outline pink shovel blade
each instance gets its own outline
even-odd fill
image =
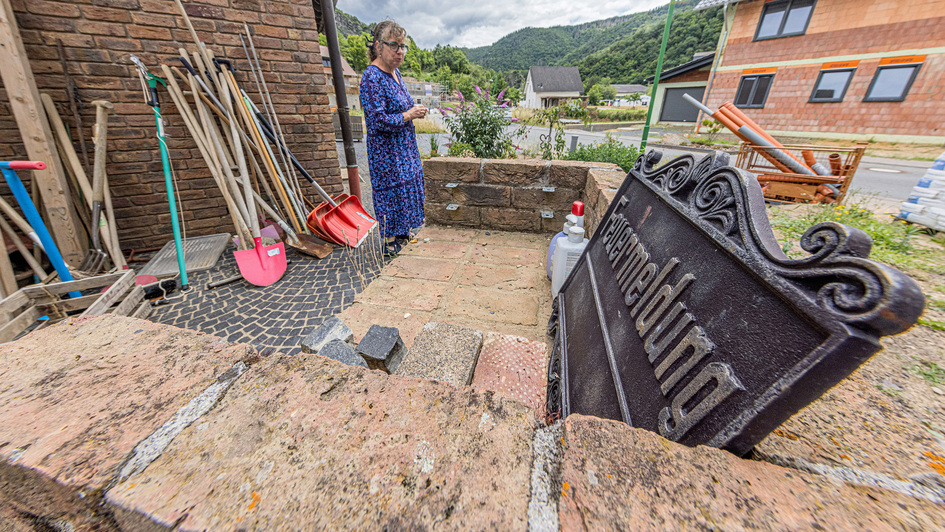
[[[263,247],[260,237],[254,237],[255,249],[233,251],[241,275],[250,283],[259,286],[268,286],[279,280],[285,272],[287,267],[285,248],[283,243]]]

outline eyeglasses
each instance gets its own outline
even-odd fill
[[[399,51],[406,52],[409,47],[405,44],[400,44],[396,42],[390,41],[392,42],[379,41],[379,42],[388,46],[391,51],[395,52]]]

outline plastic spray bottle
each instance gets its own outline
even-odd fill
[[[584,203],[576,200],[572,205],[572,209],[571,214],[567,215],[563,230],[557,234],[552,238],[546,258],[546,272],[549,278],[552,278],[554,254],[559,238],[566,240],[570,227],[575,226],[584,228]]]
[[[559,242],[556,247],[554,257],[554,265],[552,277],[552,294],[555,298],[570,273],[573,269],[587,245],[588,240],[584,238],[584,228],[575,226],[570,228],[567,238]]]

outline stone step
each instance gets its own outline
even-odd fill
[[[397,374],[441,381],[459,387],[471,384],[483,340],[483,333],[477,330],[443,322],[428,322],[414,340],[413,345],[398,368]]]

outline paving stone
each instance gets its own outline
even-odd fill
[[[519,325],[538,325],[538,317],[539,298],[535,294],[516,292],[509,290],[491,290],[473,287],[459,286],[448,298],[444,311],[453,316],[462,316],[485,322],[501,322]]]
[[[461,285],[479,288],[486,288],[496,290],[500,287],[504,290],[526,291],[533,293],[540,291],[550,291],[550,281],[544,273],[535,267],[530,268],[513,266],[480,264],[465,264],[459,273],[458,278]]]
[[[494,231],[483,231],[476,239],[476,243],[481,245],[519,248],[541,250],[547,251],[547,246],[550,241],[547,235],[542,235],[528,232]],[[562,228],[559,226],[558,231]]]
[[[380,370],[389,374],[396,372],[404,357],[406,349],[396,327],[384,327],[376,324],[371,326],[368,332],[357,346],[356,353],[362,357],[370,369]]]
[[[525,249],[512,247],[488,245],[477,245],[473,247],[469,262],[478,263],[508,265],[515,266],[520,265],[528,267],[532,267],[537,266],[544,261],[547,251],[547,247],[543,250],[535,249]]]
[[[332,339],[317,353],[320,355],[350,366],[359,366],[367,368],[368,364],[361,356],[357,355],[351,347],[343,341],[339,339]]]
[[[398,374],[445,382],[457,387],[465,386],[471,383],[483,340],[483,334],[477,330],[442,322],[430,322],[425,325],[402,362],[398,370]]]
[[[942,507],[931,502],[882,489],[855,486],[836,480],[758,461],[742,459],[719,449],[702,446],[691,448],[674,443],[646,430],[632,428],[625,423],[574,414],[565,419],[563,461],[561,467],[562,493],[558,504],[561,530],[666,530],[683,528],[700,530],[941,530]]]
[[[383,276],[374,280],[357,298],[358,302],[367,305],[373,305],[430,311],[437,308],[442,297],[450,286],[446,283],[414,279],[396,278]]]
[[[117,485],[106,494],[110,508],[126,529],[139,530],[155,522],[181,531],[206,530],[348,529],[353,530],[526,530],[532,452],[531,435],[536,426],[534,415],[526,406],[486,393],[456,389],[441,383],[387,375],[341,364],[315,355],[273,356],[250,369],[201,422],[184,431],[147,470]]]
[[[0,505],[43,519],[65,519],[75,530],[109,528],[110,519],[99,507],[102,492],[115,478],[135,447],[241,360],[250,362],[256,351],[244,344],[227,344],[212,336],[127,317],[106,315],[88,318],[73,318],[30,334],[0,348]]]
[[[478,230],[449,227],[427,224],[417,234],[418,239],[423,239],[428,238],[432,241],[441,240],[452,242],[470,242],[480,234]]]
[[[547,377],[547,361],[546,346],[544,342],[531,341],[526,338],[499,334],[491,332],[486,335],[474,375],[472,386],[478,390],[491,390],[498,394],[523,403],[537,410],[542,410],[545,404]]]
[[[425,242],[420,238],[416,243],[412,243],[404,247],[399,255],[404,256],[415,256],[430,257],[446,259],[459,259],[465,256],[470,247],[470,244],[438,241]]]
[[[303,339],[301,343],[301,351],[307,353],[317,353],[327,344],[331,341],[337,339],[347,343],[353,339],[353,331],[340,319],[334,316],[327,319],[310,334]]]
[[[457,262],[452,260],[437,259],[420,257],[406,256],[399,256],[389,263],[385,270],[386,274],[393,277],[401,277],[415,279],[424,279],[434,281],[449,281],[453,274],[457,266]]]

